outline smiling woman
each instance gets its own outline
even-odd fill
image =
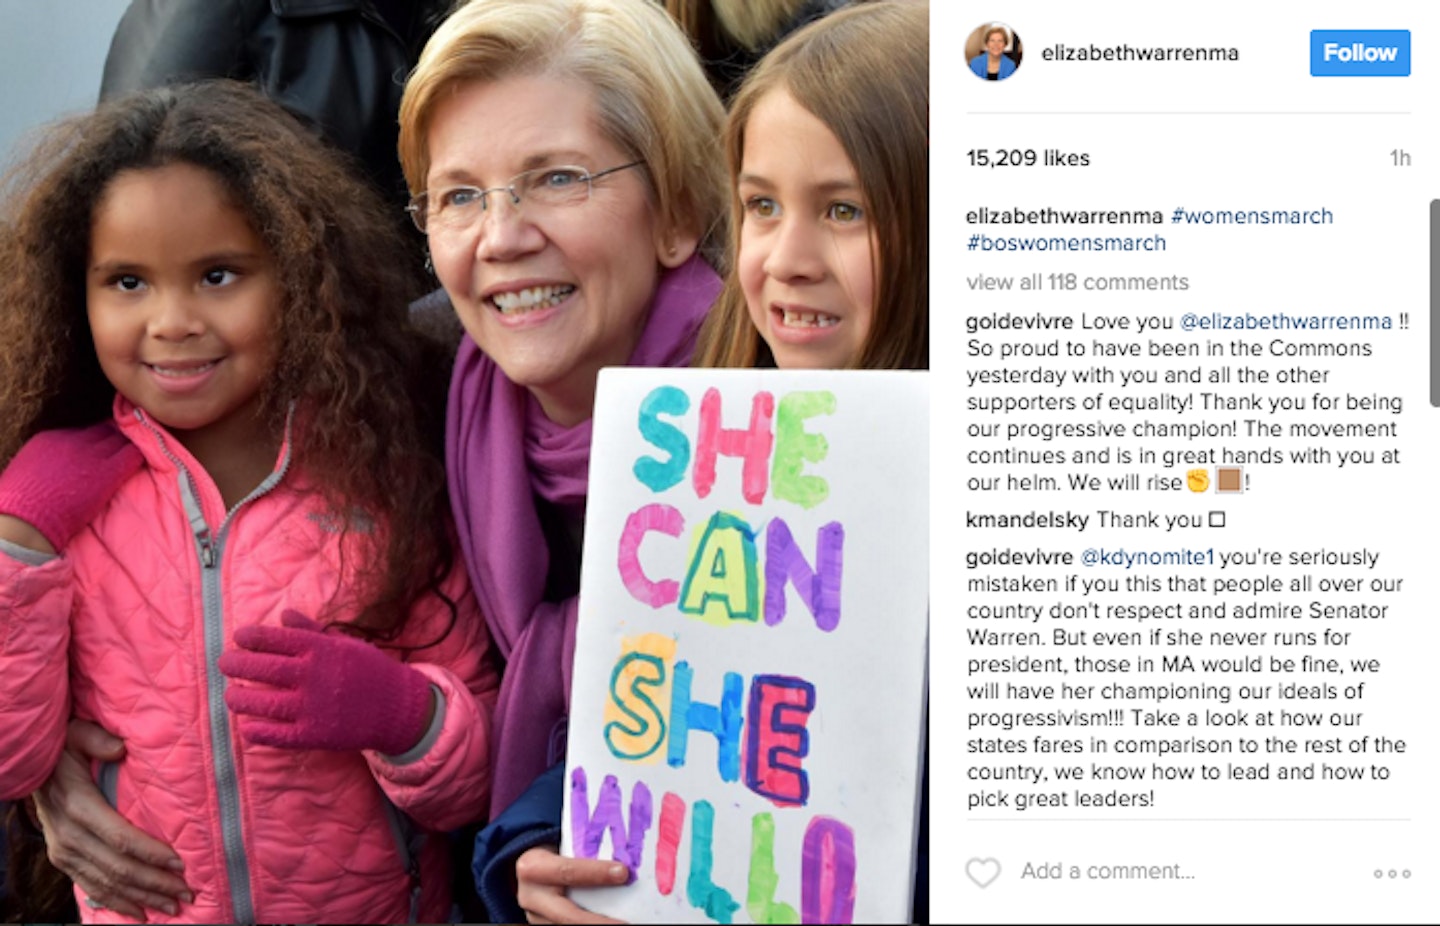
[[[400,155],[412,193],[411,214],[427,233],[435,273],[465,329],[452,378],[447,426],[447,466],[460,540],[487,619],[506,664],[495,723],[492,825],[479,842],[475,863],[483,897],[496,921],[566,920],[584,914],[564,896],[565,884],[616,883],[609,865],[591,860],[560,860],[548,843],[559,843],[560,794],[526,790],[564,757],[593,406],[597,372],[606,365],[679,366],[689,363],[697,329],[721,286],[706,257],[724,237],[724,169],[714,151],[724,113],[685,37],[652,0],[477,0],[459,8],[432,38],[407,86],[401,112]]]
[[[969,66],[973,73],[982,79],[993,81],[1003,80],[1014,74],[1021,60],[1019,36],[1015,34],[1007,27],[998,23],[975,30],[966,45],[970,55]],[[982,33],[984,38],[978,54],[974,50]]]
[[[601,366],[626,364],[640,337],[661,272],[689,261],[699,241],[698,228],[662,227],[652,209],[643,170],[614,171],[630,156],[597,128],[593,91],[575,79],[539,74],[464,84],[437,105],[429,135],[431,163],[426,186],[438,190],[436,220],[428,225],[434,269],[473,342],[498,365],[510,382],[529,390],[551,422],[570,427],[590,418],[596,377]],[[558,198],[529,190],[522,197],[510,178],[521,169],[544,182],[580,189]],[[457,200],[450,186],[461,182],[500,186],[463,210],[462,221],[442,221],[469,200]],[[502,134],[492,130],[496,123],[508,127]]]

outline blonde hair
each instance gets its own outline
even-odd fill
[[[882,2],[853,5],[800,29],[775,48],[748,77],[733,103],[724,138],[731,184],[731,254],[738,253],[744,209],[734,185],[742,166],[746,124],[757,103],[772,91],[783,90],[833,132],[856,171],[876,237],[873,259],[876,284],[873,320],[865,343],[851,365],[863,369],[928,369],[928,5]],[[722,295],[701,329],[695,362],[696,366],[751,367],[774,362],[750,317],[736,274],[732,269]],[[923,40],[926,53],[916,54],[918,40]]]
[[[725,176],[715,150],[725,113],[685,36],[653,0],[473,0],[459,7],[432,36],[407,84],[401,105],[399,155],[412,194],[424,190],[430,164],[428,136],[436,108],[458,85],[522,75],[543,74],[573,80],[593,91],[600,129],[621,151],[645,164],[657,215],[664,228],[690,231],[700,236],[702,252],[712,257],[725,236]]]

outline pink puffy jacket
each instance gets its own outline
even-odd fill
[[[433,922],[448,919],[450,894],[443,831],[483,817],[489,795],[489,729],[498,682],[488,636],[462,568],[450,575],[445,591],[459,606],[454,626],[440,644],[399,655],[429,678],[444,700],[429,734],[408,756],[277,749],[243,742],[222,699],[226,681],[215,666],[239,625],[278,624],[282,610],[291,607],[323,621],[347,617],[341,595],[360,558],[344,549],[367,524],[361,516],[343,533],[299,472],[288,472],[288,441],[270,478],[227,514],[216,485],[172,436],[122,399],[116,401],[116,421],[147,459],[96,520],[72,540],[62,556],[34,566],[0,553],[0,799],[26,795],[46,781],[58,760],[70,715],[94,721],[126,742],[125,758],[97,771],[102,788],[129,822],[172,846],[185,863],[185,879],[196,895],[174,922]],[[414,645],[440,637],[452,616],[439,597],[428,595],[416,603],[400,643]],[[81,905],[88,922],[126,922],[126,917]],[[151,911],[150,922],[168,922],[163,913]]]

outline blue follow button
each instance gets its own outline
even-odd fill
[[[1310,44],[1310,71],[1312,76],[1409,76],[1411,68],[1410,30],[1312,30]]]

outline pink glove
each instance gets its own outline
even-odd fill
[[[33,526],[57,550],[62,550],[72,537],[97,516],[125,480],[138,471],[144,461],[141,452],[119,431],[111,419],[85,428],[44,431],[29,439],[0,475],[0,513],[11,515]]]
[[[238,649],[222,654],[217,665],[230,680],[225,695],[227,705],[237,716],[240,733],[248,742],[284,748],[347,751],[373,749],[388,755],[401,755],[418,744],[431,718],[432,700],[429,680],[417,670],[391,658],[372,645],[354,638],[326,633],[320,625],[296,611],[287,609],[282,615],[282,627],[256,626],[242,627],[234,633]]]

